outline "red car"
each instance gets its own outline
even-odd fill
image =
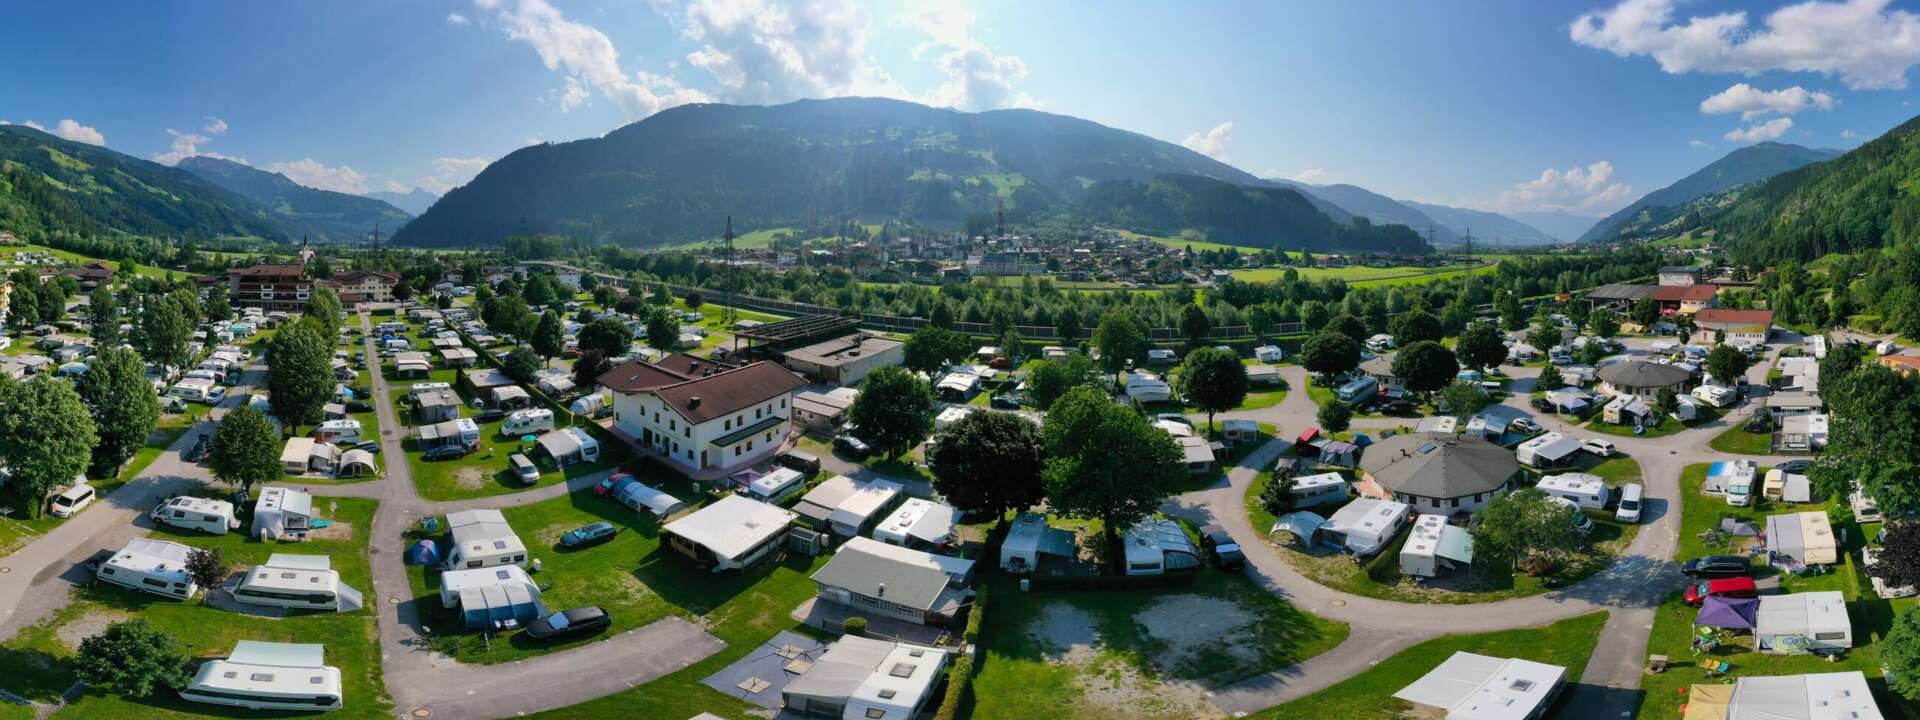
[[[1688,586],[1683,597],[1687,605],[1700,606],[1706,597],[1715,596],[1734,598],[1751,598],[1757,596],[1757,587],[1753,579],[1746,577],[1731,577],[1704,581]]]
[[[633,477],[630,473],[618,473],[603,480],[594,486],[594,494],[605,496],[611,494],[621,481]]]

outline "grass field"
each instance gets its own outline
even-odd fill
[[[30,626],[0,649],[0,671],[7,673],[9,688],[38,701],[52,701],[74,683],[68,663],[80,639],[97,632],[110,622],[139,617],[172,636],[195,658],[227,657],[238,639],[326,644],[326,662],[341,669],[346,708],[328,717],[379,719],[393,716],[393,711],[382,681],[380,653],[371,609],[348,613],[303,613],[279,619],[252,618],[201,604],[199,598],[186,602],[171,601],[108,586],[76,589],[74,601],[47,621]],[[297,545],[263,542],[234,533],[218,537],[160,527],[155,535],[199,547],[217,548],[235,572],[263,562],[275,551],[328,555],[346,583],[364,591],[372,590],[366,548],[376,503],[367,500],[316,499],[316,506],[322,517],[333,520],[343,537],[318,537]],[[168,693],[138,700],[91,691],[59,712],[61,718],[144,718],[265,717],[245,710],[187,703]]]
[[[1130,240],[1150,240],[1158,244],[1178,250],[1182,250],[1190,247],[1196,251],[1207,251],[1232,250],[1248,254],[1258,252],[1259,248],[1240,246],[1210,242],[1203,240],[1193,240],[1150,235],[1123,230],[1115,230],[1116,234]]]
[[[1445,636],[1417,644],[1347,680],[1313,694],[1248,716],[1263,720],[1279,720],[1285,718],[1338,718],[1342,720],[1383,720],[1406,717],[1412,706],[1391,696],[1457,652],[1526,659],[1566,667],[1568,678],[1580,678],[1608,614],[1598,611],[1539,628],[1510,630],[1482,634]],[[1674,715],[1645,715],[1645,717],[1668,717]]]
[[[973,685],[971,713],[962,717],[1086,719],[1115,717],[1110,683],[1148,691],[1149,697],[1133,697],[1124,716],[1183,717],[1176,693],[1159,693],[1167,680],[1222,684],[1295,664],[1338,645],[1348,634],[1344,624],[1323,620],[1279,600],[1242,575],[1202,569],[1190,586],[1147,590],[1021,592],[1012,576],[996,575],[991,579],[989,621],[983,628],[979,673]],[[1155,635],[1167,629],[1150,625],[1156,609],[1179,603],[1203,603],[1253,620],[1237,633],[1252,633],[1245,645],[1258,650],[1252,654],[1230,652],[1225,642],[1196,653]],[[1087,656],[1079,649],[1061,648],[1048,638],[1064,617],[1090,621]],[[1217,621],[1217,616],[1191,618],[1196,624]]]
[[[1436,268],[1416,267],[1403,267],[1381,268],[1358,266],[1338,268],[1267,268],[1233,271],[1235,279],[1250,282],[1266,282],[1281,279],[1289,271],[1296,271],[1301,279],[1340,279],[1353,286],[1383,286],[1426,283],[1438,280],[1491,272],[1496,265],[1492,263],[1468,267],[1449,266]]]
[[[1749,433],[1744,428],[1746,423],[1742,422],[1729,427],[1709,442],[1709,447],[1717,451],[1736,454],[1764,455],[1772,452],[1771,433]]]

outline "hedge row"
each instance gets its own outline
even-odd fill
[[[961,655],[953,664],[949,671],[946,690],[933,720],[956,720],[977,671],[976,653]],[[977,587],[962,636],[963,643],[967,646],[977,646],[988,603],[988,587],[981,583]],[[998,548],[1008,526],[1005,522],[997,522],[988,535],[988,539],[983,548],[979,562],[998,556]]]

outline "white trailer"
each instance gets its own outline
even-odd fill
[[[181,600],[191,599],[199,588],[184,567],[194,549],[185,545],[166,541],[137,538],[130,541],[119,551],[103,562],[95,573],[99,580],[133,590]]]
[[[544,408],[534,408],[511,412],[501,426],[500,430],[501,434],[508,437],[545,433],[553,430],[555,426],[555,417],[552,410]]]
[[[150,512],[149,517],[156,522],[179,528],[198,530],[216,535],[223,535],[240,527],[230,502],[200,497],[178,496],[161,503]]]
[[[1547,495],[1562,498],[1582,509],[1604,510],[1611,493],[1603,478],[1585,473],[1567,473],[1542,478],[1536,487]]]
[[[364,598],[358,590],[340,581],[339,573],[331,568],[329,556],[282,554],[271,554],[266,564],[250,569],[233,591],[235,599],[245,603],[281,608],[351,612],[364,608]]]

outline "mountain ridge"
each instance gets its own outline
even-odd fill
[[[290,236],[297,235],[320,242],[342,243],[358,240],[377,228],[396,229],[411,219],[411,215],[381,200],[362,196],[323,190],[301,185],[282,174],[259,169],[239,162],[203,156],[192,156],[180,160],[176,167],[240,195],[258,204],[280,222]]]
[[[1525,222],[1501,213],[1410,201],[1400,201],[1405,205],[1420,211],[1446,227],[1463,236],[1471,232],[1476,243],[1494,246],[1552,245],[1561,242],[1558,238]]]
[[[247,236],[283,240],[288,236],[281,224],[255,202],[187,171],[128,155],[106,147],[69,141],[27,126],[0,124],[0,223],[12,230],[47,231],[59,229],[88,234],[124,233],[202,239],[226,236]]]
[[[424,213],[441,196],[416,186],[404,193],[385,191],[372,191],[364,194],[367,197],[383,201],[411,215],[416,216]]]
[[[1768,141],[1733,150],[1715,161],[1669,185],[1648,194],[1596,223],[1578,239],[1581,243],[1621,239],[1635,239],[1668,227],[1670,222],[1695,200],[1740,186],[1766,180],[1779,174],[1835,157],[1831,152],[1796,145]]]

